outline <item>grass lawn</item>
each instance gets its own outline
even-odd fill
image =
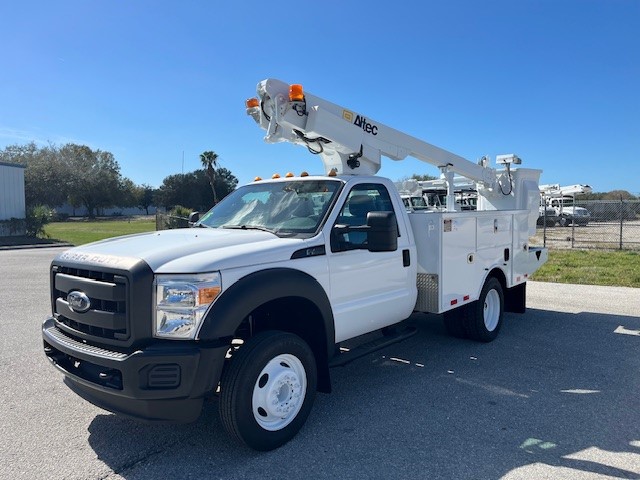
[[[538,281],[599,285],[624,286],[640,288],[640,253],[629,251],[569,250],[552,250],[549,255],[549,261],[535,273],[532,279]],[[145,232],[155,231],[155,220],[151,218],[137,219],[53,222],[47,225],[45,231],[49,238],[78,245],[116,236]]]
[[[107,238],[118,236],[144,232],[155,231],[155,219],[144,218],[142,219],[110,220],[78,221],[54,222],[46,225],[45,232],[49,238],[70,243],[74,245],[79,245]]]
[[[594,285],[623,286],[640,288],[640,253],[629,251],[570,250],[555,250],[549,252],[549,260],[533,276],[532,280],[551,282]]]

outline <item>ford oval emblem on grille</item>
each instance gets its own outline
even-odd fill
[[[75,312],[82,313],[86,312],[90,309],[91,305],[89,297],[85,293],[81,291],[73,291],[68,294],[67,299],[68,304],[70,309]]]

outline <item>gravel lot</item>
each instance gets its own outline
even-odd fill
[[[257,453],[232,442],[222,430],[215,400],[208,402],[198,423],[180,426],[145,425],[117,417],[88,404],[69,391],[41,351],[40,323],[50,310],[48,295],[48,265],[59,248],[0,251],[1,363],[4,368],[0,383],[0,479],[22,479],[293,478],[523,479],[540,478],[594,479],[599,478],[640,478],[640,289],[530,283],[527,314],[508,314],[500,338],[487,346],[446,336],[438,316],[416,315],[409,320],[417,325],[420,333],[408,340],[332,371],[334,394],[319,394],[307,424],[293,441],[272,453]]]
[[[552,249],[569,248],[591,248],[614,249],[619,248],[621,239],[624,250],[640,250],[640,220],[624,220],[621,231],[619,222],[590,222],[587,226],[547,227],[546,232],[546,245]],[[532,244],[543,245],[545,232],[539,226],[536,233],[532,240]]]

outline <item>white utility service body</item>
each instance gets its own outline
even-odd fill
[[[443,313],[464,304],[478,300],[483,285],[489,273],[498,269],[504,273],[508,288],[523,284],[546,257],[536,258],[537,252],[545,253],[528,247],[529,229],[527,215],[517,211],[487,212],[475,212],[471,215],[467,212],[446,213],[417,211],[408,214],[416,240],[418,259],[417,281],[419,288],[419,297],[416,310],[431,313]],[[505,251],[510,251],[509,258],[505,258]]]
[[[330,369],[412,336],[416,329],[394,329],[415,311],[444,314],[445,328],[453,335],[488,342],[498,335],[505,311],[525,312],[527,278],[547,260],[547,249],[529,246],[538,214],[540,170],[510,168],[521,161],[515,154],[497,157],[502,170],[492,169],[484,157],[479,165],[277,80],[266,80],[257,85],[258,98],[247,101],[247,113],[267,132],[266,141],[300,143],[323,160],[323,175],[287,174],[241,186],[195,222],[193,228],[121,237],[74,248],[53,259],[51,270],[51,316],[42,325],[45,353],[53,365],[65,375],[67,385],[85,399],[115,413],[147,420],[185,422],[197,420],[205,397],[218,394],[222,424],[230,434],[258,451],[276,448],[294,437],[308,417],[316,391],[330,392]],[[376,176],[382,155],[398,161],[410,155],[440,167],[448,198],[445,208],[407,211],[393,181]],[[478,194],[477,211],[460,211],[455,208],[454,173],[474,181]],[[378,331],[376,338],[344,353],[342,342]]]

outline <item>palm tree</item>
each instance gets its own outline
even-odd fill
[[[215,152],[211,151],[206,151],[199,155],[201,162],[209,181],[212,190],[214,201],[214,205],[218,203],[217,193],[215,188],[216,170],[218,167],[218,161],[217,163],[218,156]]]

